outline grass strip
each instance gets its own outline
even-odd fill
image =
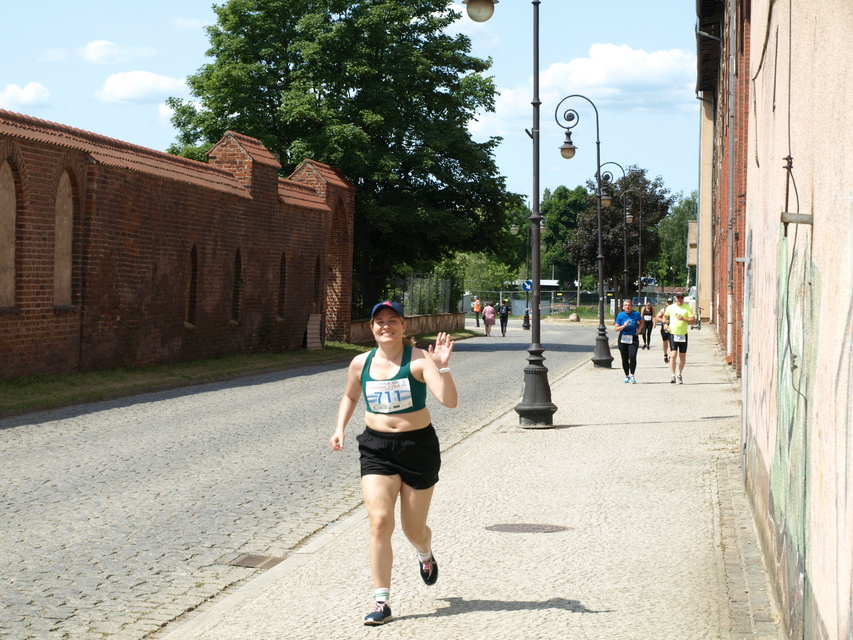
[[[564,319],[573,314],[577,314],[580,318],[585,319],[598,318],[598,308],[595,306],[582,306],[580,307],[574,307],[571,311],[563,312],[557,312],[551,313],[549,317]]]
[[[0,416],[17,414],[130,395],[161,389],[192,385],[246,375],[352,358],[357,354],[368,350],[373,345],[360,345],[327,341],[323,349],[290,351],[275,353],[255,353],[235,354],[218,358],[136,367],[126,367],[93,371],[9,378],[0,380]],[[481,334],[469,331],[458,331],[451,336],[456,340]],[[415,337],[420,346],[435,340],[435,334]]]

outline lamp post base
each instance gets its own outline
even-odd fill
[[[606,331],[602,324],[599,328],[599,333],[596,339],[592,361],[596,367],[607,368],[612,368],[612,363],[614,359],[610,351],[609,341],[606,335]]]
[[[547,375],[547,369],[544,365],[543,348],[539,345],[532,345],[529,349],[528,365],[524,370],[524,389],[521,403],[513,407],[519,416],[519,425],[528,428],[549,428],[553,426],[553,416],[557,408],[551,401],[551,393]]]
[[[553,414],[557,408],[553,405],[538,408],[526,407],[522,408],[522,405],[517,405],[515,409],[519,415],[519,426],[531,429],[542,429],[553,428]]]
[[[522,328],[525,330],[530,330],[531,327],[530,322],[529,312],[526,308],[524,316]]]

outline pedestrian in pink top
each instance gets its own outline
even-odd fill
[[[490,337],[492,328],[494,326],[496,318],[496,312],[492,303],[491,302],[487,302],[483,310],[483,321],[485,329],[485,333],[486,337]]]

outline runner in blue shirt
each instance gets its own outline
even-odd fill
[[[627,298],[623,303],[623,311],[616,316],[614,328],[619,332],[618,337],[619,341],[618,345],[622,361],[622,367],[625,374],[624,383],[637,384],[634,375],[637,362],[637,355],[639,344],[639,335],[642,331],[645,323],[640,314],[633,310],[633,302]]]

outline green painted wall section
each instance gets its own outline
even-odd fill
[[[809,402],[814,396],[814,384],[818,350],[819,272],[812,262],[808,243],[792,229],[792,237],[782,238],[778,247],[777,262],[776,333],[778,337],[776,364],[777,432],[776,447],[770,471],[770,500],[777,529],[777,561],[785,578],[789,595],[788,628],[794,630],[803,628],[804,608],[810,600],[806,559],[810,540],[809,506],[810,494],[809,478],[810,456],[809,448],[810,412]]]

